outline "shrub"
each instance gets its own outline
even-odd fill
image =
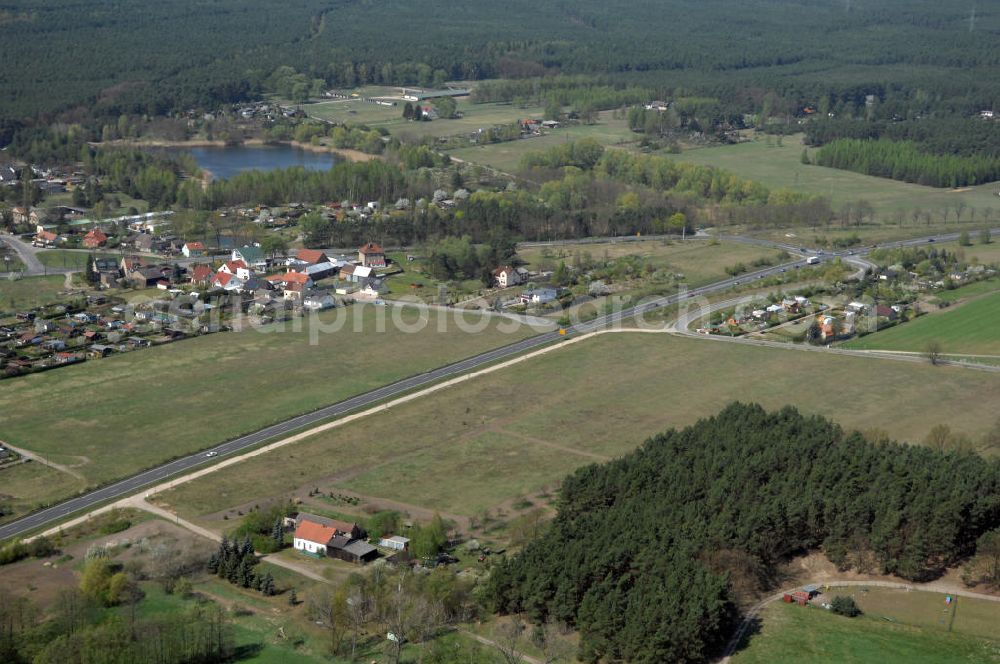
[[[855,617],[862,614],[862,612],[855,602],[853,598],[844,596],[836,596],[831,603],[831,610],[835,613],[847,617]]]

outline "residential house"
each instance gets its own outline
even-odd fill
[[[234,274],[220,270],[215,275],[209,284],[214,288],[222,288],[228,291],[238,291],[243,289],[245,281]]]
[[[883,305],[877,305],[875,308],[875,312],[877,317],[882,317],[886,318],[890,320],[894,320],[898,317],[898,313],[895,308],[889,306]]]
[[[189,280],[191,284],[198,286],[206,286],[212,281],[214,273],[210,265],[204,264],[198,264],[190,266],[189,270]]]
[[[114,346],[95,344],[88,349],[87,354],[88,357],[98,359],[107,357],[115,351]]]
[[[370,267],[347,264],[340,268],[340,277],[345,280],[352,283],[356,283],[363,286],[368,284],[373,278],[373,269]]]
[[[139,256],[132,255],[123,257],[121,261],[121,271],[126,275],[141,267],[145,266],[145,261]]]
[[[495,286],[499,288],[507,288],[527,282],[528,272],[522,268],[515,268],[511,266],[502,266],[493,271],[493,278]]]
[[[438,119],[439,115],[435,108],[430,106],[420,106],[419,109],[421,113],[422,118],[426,120],[433,120]]]
[[[88,232],[84,237],[82,241],[82,247],[90,249],[95,249],[106,245],[108,240],[108,236],[98,228],[95,227]]]
[[[387,266],[384,250],[379,244],[369,242],[359,248],[358,252],[359,256],[358,261],[365,267],[382,268]]]
[[[377,557],[377,550],[362,539],[364,533],[356,524],[339,521],[300,512],[295,521],[295,529],[293,537],[293,547],[300,552],[317,557],[329,556],[356,563],[366,562]]]
[[[233,261],[241,261],[252,270],[265,270],[267,267],[267,261],[261,248],[257,246],[244,245],[243,247],[233,249],[231,256]]]
[[[152,287],[156,286],[157,282],[163,279],[169,279],[173,270],[168,266],[155,266],[140,266],[135,268],[127,274],[127,278],[137,287]]]
[[[42,230],[37,233],[33,242],[34,246],[48,247],[52,247],[60,243],[62,240],[57,234],[47,230]]]
[[[189,258],[194,257],[200,257],[204,255],[205,248],[202,242],[187,242],[182,247],[181,251],[184,256]]]
[[[846,309],[853,312],[860,313],[864,312],[868,305],[858,301],[854,301],[849,303],[846,307]]]
[[[248,280],[252,274],[248,264],[241,260],[237,259],[226,262],[223,266],[220,267],[218,272],[235,276],[242,280]]]
[[[27,224],[29,221],[30,210],[27,208],[19,206],[13,208],[12,213],[12,219],[15,224]]]
[[[669,108],[669,104],[666,102],[657,100],[649,102],[644,105],[644,110],[650,110],[660,112],[666,112]]]
[[[303,308],[313,310],[324,310],[336,307],[335,299],[328,293],[311,292],[304,297],[302,301]]]
[[[520,297],[522,304],[545,304],[556,300],[558,296],[558,291],[554,288],[543,287],[525,291]]]
[[[146,233],[139,233],[132,238],[132,246],[137,250],[145,252],[149,252],[153,251],[155,240],[153,235]]]
[[[331,262],[323,250],[308,249],[300,249],[295,257],[298,262],[310,265]]]

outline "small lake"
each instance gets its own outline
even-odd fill
[[[331,153],[305,150],[288,145],[234,145],[236,146],[216,147],[212,146],[183,148],[171,148],[171,151],[191,153],[199,167],[211,173],[214,178],[219,179],[229,178],[242,172],[253,170],[266,171],[300,166],[310,170],[327,170],[336,162],[336,156]]]

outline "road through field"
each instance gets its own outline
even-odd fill
[[[208,464],[213,464],[262,444],[269,440],[318,424],[460,375],[554,344],[596,331],[620,326],[629,321],[640,322],[645,314],[695,297],[708,295],[806,266],[806,260],[798,260],[734,277],[673,295],[655,298],[641,304],[563,329],[543,333],[379,388],[267,427],[196,453],[179,458],[78,496],[0,526],[0,540],[19,536],[34,530],[52,526],[78,513],[138,492],[147,487]],[[840,259],[856,266],[862,275],[871,265],[860,252],[856,255],[844,252],[824,254],[819,260]],[[881,246],[912,246],[937,240],[944,241],[951,236],[938,236],[934,238],[921,238]],[[757,244],[768,241],[734,236],[734,240]],[[770,246],[788,248],[781,243],[766,243]],[[903,361],[914,361],[904,356],[893,356]],[[774,344],[779,348],[790,348],[784,344]]]

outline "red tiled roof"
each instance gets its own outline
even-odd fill
[[[233,277],[233,275],[228,273],[221,272],[217,273],[213,283],[216,283],[220,286],[225,286]]]
[[[56,234],[49,231],[42,231],[38,233],[38,237],[43,240],[52,242],[57,240],[58,236]]]
[[[235,274],[238,268],[248,269],[247,263],[240,259],[227,261],[224,266],[231,272]]]
[[[200,264],[193,267],[191,279],[194,281],[203,281],[211,277],[212,273],[212,268],[208,265]]]
[[[93,228],[85,235],[85,239],[95,240],[99,242],[106,242],[109,237],[98,228]]]
[[[324,252],[320,250],[308,249],[300,249],[297,254],[297,258],[302,261],[312,264],[316,264],[322,262],[327,258]]]
[[[302,520],[298,525],[293,536],[297,539],[301,539],[326,545],[336,534],[337,528],[306,520]]]
[[[375,243],[369,242],[358,249],[361,254],[367,254],[371,253],[378,254],[383,254],[384,252],[382,247]]]
[[[204,250],[204,245],[200,242],[189,242],[185,244],[189,250]]]

